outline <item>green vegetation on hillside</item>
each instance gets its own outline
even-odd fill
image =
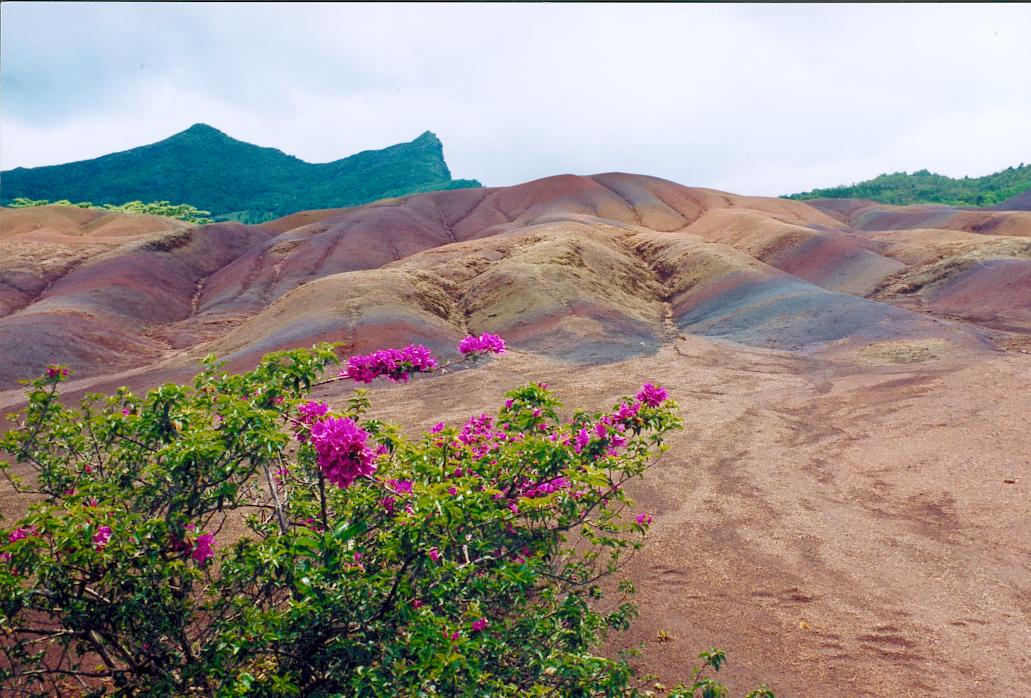
[[[380,199],[434,190],[482,186],[476,180],[453,180],[444,159],[442,144],[435,135],[427,131],[413,141],[374,151],[366,151],[329,163],[311,164],[272,148],[266,148],[239,141],[207,125],[199,124],[160,142],[93,159],[61,165],[3,171],[2,204],[20,197],[36,199],[76,199],[111,205],[130,200],[159,200],[188,201],[213,213],[215,219],[257,223],[302,210],[354,206]]]
[[[1031,165],[1021,164],[1017,167],[1010,167],[1005,170],[982,177],[956,179],[922,170],[910,174],[905,172],[879,175],[873,179],[849,186],[845,185],[785,196],[781,198],[801,200],[825,198],[842,198],[865,199],[895,205],[922,204],[940,204],[960,206],[986,207],[999,203],[1031,189]]]
[[[91,202],[78,202],[74,203],[66,199],[51,202],[44,199],[36,200],[20,197],[10,202],[8,206],[12,208],[19,208],[38,207],[50,205],[63,206],[72,206],[80,208],[155,215],[173,218],[196,224],[204,224],[213,222],[209,211],[201,210],[187,204],[172,204],[167,201],[159,201],[147,203],[140,201],[132,201],[117,205],[107,204],[102,206],[96,205]]]

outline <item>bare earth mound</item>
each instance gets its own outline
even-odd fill
[[[737,196],[647,177],[612,173],[590,177],[557,176],[509,188],[442,191],[346,209],[304,212],[257,226],[227,224],[193,227],[165,219],[53,207],[0,213],[0,413],[22,401],[15,382],[59,361],[77,371],[68,393],[188,380],[202,356],[212,351],[242,370],[267,351],[337,340],[350,352],[420,341],[445,357],[465,333],[499,332],[514,350],[482,369],[375,389],[383,416],[422,427],[494,408],[505,391],[529,380],[550,381],[570,407],[602,405],[648,381],[663,383],[681,405],[688,427],[634,493],[656,518],[650,545],[626,569],[640,591],[641,621],[617,646],[644,643],[640,666],[673,684],[701,649],[720,644],[731,654],[726,679],[739,692],[762,679],[786,696],[1031,695],[1031,499],[1031,215],[1024,211],[974,211],[935,207],[892,207],[857,201],[794,201]],[[20,501],[5,493],[5,513],[15,513]],[[336,385],[325,397],[341,401],[348,393]]]

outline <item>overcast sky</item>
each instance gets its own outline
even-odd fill
[[[508,185],[559,173],[637,172],[744,194],[774,195],[863,180],[882,172],[925,168],[953,176],[978,176],[1031,160],[1031,5],[443,5],[3,3],[0,43],[0,168],[69,162],[154,142],[201,121],[238,138],[318,163],[412,139],[428,129],[440,136],[454,177],[477,178],[489,186]]]

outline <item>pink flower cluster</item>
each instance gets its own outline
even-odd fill
[[[46,375],[48,378],[65,377],[69,375],[69,369],[61,367],[55,365],[51,365],[46,368]]]
[[[326,478],[341,488],[347,488],[359,477],[372,475],[376,469],[375,462],[378,455],[367,446],[368,433],[363,430],[351,419],[345,418],[330,418],[315,422],[311,428],[310,441],[315,449],[319,466]]]
[[[520,490],[521,497],[532,498],[542,497],[569,487],[570,483],[568,479],[560,476],[537,484],[529,483],[524,483]]]
[[[402,480],[397,480],[393,479],[388,481],[388,484],[392,491],[400,495],[409,495],[412,493],[413,485],[412,481]]]
[[[20,527],[13,530],[8,534],[8,541],[11,543],[30,537],[38,535],[39,531],[35,525],[31,525],[27,527]],[[0,554],[0,562],[9,562],[13,557],[11,552],[5,551]]]
[[[387,492],[391,493],[381,498],[379,502],[386,514],[392,515],[400,499],[404,502],[412,493],[413,485],[412,481],[391,479],[387,481],[384,486]],[[405,503],[403,510],[408,514],[414,514],[414,509],[411,503]]]
[[[8,536],[8,541],[12,543],[28,537],[38,535],[38,528],[33,525],[26,527],[20,527],[11,531]]]
[[[636,417],[643,403],[639,402],[623,403],[613,414],[605,415],[588,430],[588,428],[581,428],[573,438],[572,443],[577,454],[581,454],[595,436],[600,439],[607,439],[607,454],[613,456],[618,455],[618,449],[623,447],[627,441],[627,437],[623,435],[626,429]]]
[[[509,440],[509,435],[503,431],[494,429],[493,418],[485,413],[475,417],[471,417],[463,427],[457,438],[463,444],[469,447],[475,457],[483,457],[500,447],[500,443]]]
[[[642,405],[642,402],[635,402],[631,404],[622,403],[612,416],[616,422],[627,424],[637,416]]]
[[[432,372],[438,365],[428,348],[421,345],[409,345],[401,349],[383,349],[367,355],[357,355],[349,357],[347,368],[340,371],[340,377],[349,379],[362,383],[370,383],[381,375],[393,381],[407,382],[411,373]]]
[[[576,454],[580,454],[589,443],[591,439],[589,432],[585,428],[581,428],[576,435],[573,441]]]
[[[309,425],[327,414],[329,407],[326,403],[320,402],[308,401],[298,407],[298,412],[300,416],[300,421],[307,425]]]
[[[618,450],[625,445],[627,438],[624,433],[633,423],[644,405],[657,407],[669,397],[666,389],[649,383],[644,385],[636,395],[636,401],[632,403],[621,403],[614,413],[604,416],[590,428],[581,428],[571,440],[577,454],[581,454],[595,436],[599,439],[607,439],[607,454],[613,456],[618,455]]]
[[[214,556],[213,548],[214,538],[212,534],[205,533],[196,536],[194,548],[191,554],[192,559],[202,566]]]
[[[656,407],[666,400],[668,396],[666,389],[649,383],[646,383],[637,394],[636,398],[643,403],[652,407]]]
[[[458,346],[459,352],[463,354],[478,353],[492,353],[499,354],[505,352],[506,348],[504,340],[500,336],[489,333],[483,333],[479,337],[472,335],[466,337],[461,340]]]
[[[189,553],[191,558],[200,565],[206,564],[210,559],[214,557],[214,538],[213,534],[203,533],[195,537],[192,545],[183,540],[177,538],[173,535],[172,544],[172,549],[177,552],[184,554]],[[197,527],[192,523],[186,525],[186,530],[193,533]]]
[[[295,423],[295,436],[297,440],[303,442],[309,440],[309,429],[305,429],[328,414],[329,410],[329,406],[323,402],[308,401],[302,404],[297,408],[299,424]]]
[[[102,550],[107,544],[112,534],[112,531],[110,527],[106,525],[101,525],[92,539],[97,551]]]

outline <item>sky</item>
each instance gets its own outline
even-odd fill
[[[11,3],[0,4],[0,169],[83,160],[160,140],[197,122],[207,123],[238,139],[283,151],[314,163],[414,139],[428,129],[440,136],[452,175],[499,187],[562,173],[632,172],[744,194],[775,195],[861,181],[881,173],[925,169],[952,176],[981,176],[1031,159],[1031,5],[885,5],[373,4]]]

